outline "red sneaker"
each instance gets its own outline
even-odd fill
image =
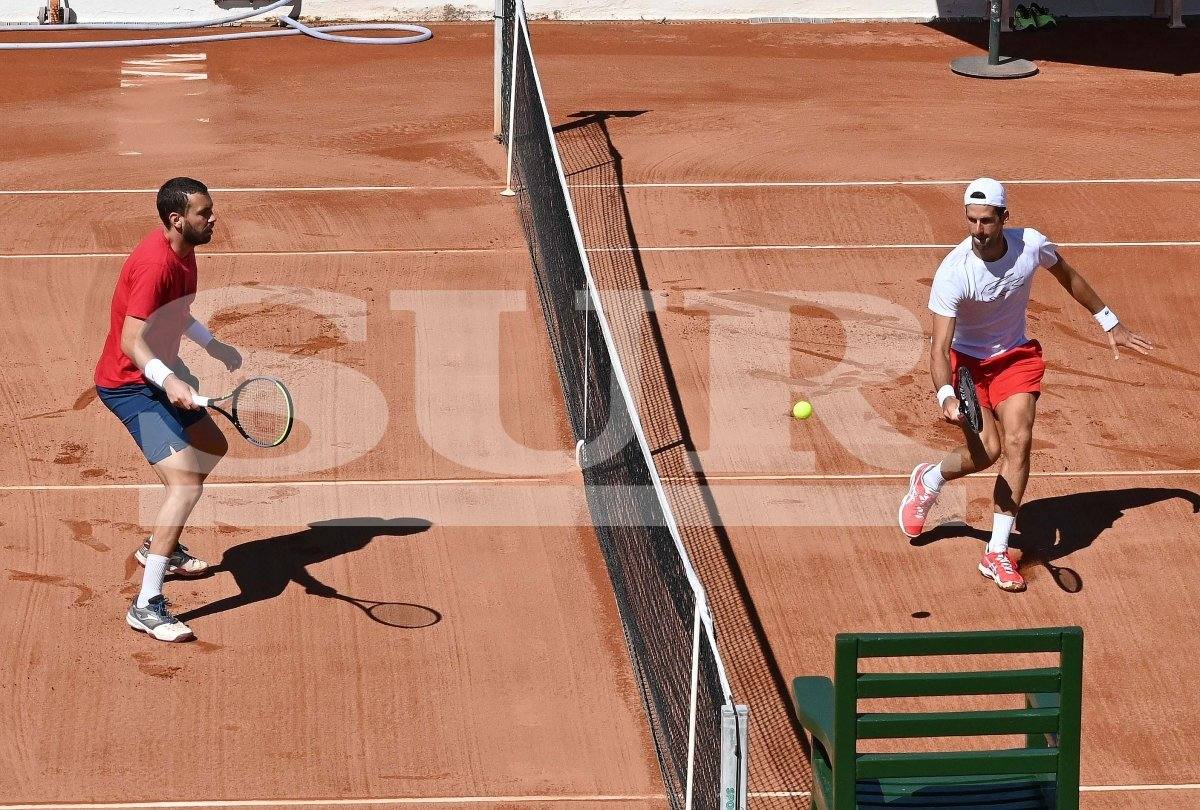
[[[900,506],[898,517],[900,527],[906,536],[914,538],[922,533],[928,512],[936,502],[939,493],[928,489],[923,483],[922,476],[933,464],[918,464],[910,476],[910,487]]]
[[[1020,574],[1007,551],[990,553],[985,552],[977,568],[981,574],[993,580],[1001,589],[1012,592],[1024,591],[1027,587],[1024,579]]]

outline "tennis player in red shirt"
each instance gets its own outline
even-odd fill
[[[152,534],[134,554],[145,568],[140,591],[125,617],[129,626],[164,641],[185,641],[194,637],[190,629],[169,612],[169,604],[161,592],[165,575],[196,576],[205,573],[210,565],[192,555],[178,542],[184,525],[201,495],[205,479],[229,448],[224,437],[206,411],[194,403],[195,390],[175,372],[181,338],[186,335],[232,371],[242,365],[239,351],[217,339],[191,315],[190,305],[197,291],[196,246],[210,242],[216,221],[212,200],[204,184],[182,176],[167,181],[157,193],[157,210],[164,226],[146,236],[125,261],[115,287],[110,310],[110,327],[94,376],[99,398],[124,424],[167,491]]]

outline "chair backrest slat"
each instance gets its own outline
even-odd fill
[[[876,713],[860,714],[857,725],[857,735],[859,739],[1027,734],[1049,734],[1058,732],[1060,712],[1054,708],[984,711],[900,713]]]
[[[1062,628],[1043,628],[990,632],[961,631],[955,632],[878,634],[857,634],[859,658],[882,657],[906,657],[910,656],[1058,652],[1062,649]]]
[[[1060,669],[1056,667],[1034,669],[960,672],[876,673],[858,675],[856,697],[861,698],[1009,694],[1019,694],[1033,692],[1059,692],[1061,678]]]
[[[1028,775],[1054,773],[1058,766],[1058,749],[1022,749],[1002,750],[895,754],[862,754],[858,756],[857,773],[859,779],[952,776]]]

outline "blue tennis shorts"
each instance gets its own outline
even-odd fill
[[[96,386],[99,398],[124,424],[150,464],[156,464],[176,452],[190,446],[186,433],[187,428],[203,419],[207,415],[204,409],[190,411],[178,409],[170,403],[164,391],[148,384],[132,384],[114,388]]]

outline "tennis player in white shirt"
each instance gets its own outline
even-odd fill
[[[1036,270],[1044,266],[1079,304],[1086,307],[1106,333],[1115,360],[1120,357],[1118,347],[1129,347],[1145,355],[1152,347],[1150,341],[1126,328],[1048,238],[1033,228],[1005,228],[1009,215],[1005,187],[992,178],[979,178],[968,185],[963,198],[970,235],[944,258],[934,277],[928,305],[934,316],[929,368],[942,418],[962,426],[966,441],[938,463],[919,463],[910,475],[910,487],[899,508],[900,529],[909,537],[918,537],[944,483],[987,468],[1004,456],[993,494],[994,510],[991,537],[977,569],[1006,591],[1023,591],[1026,584],[1008,552],[1009,537],[1028,482],[1033,425],[1045,367],[1040,344],[1026,335],[1026,311]],[[958,367],[967,367],[972,373],[983,414],[983,430],[977,436],[964,424],[952,383]]]

